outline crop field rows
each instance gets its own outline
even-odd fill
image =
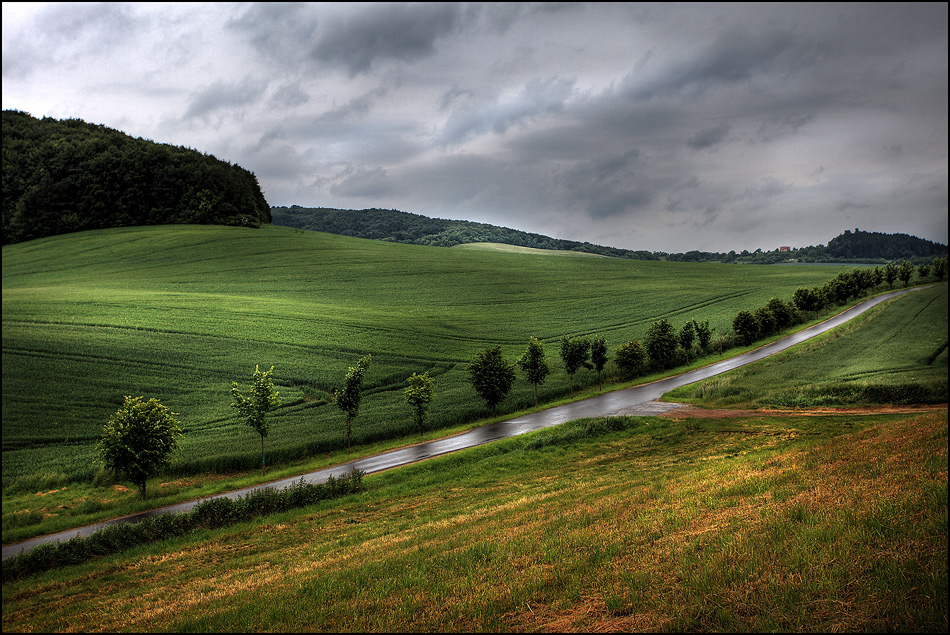
[[[125,395],[156,397],[179,414],[185,433],[178,470],[241,469],[260,461],[256,433],[240,423],[230,405],[230,384],[249,385],[255,365],[273,369],[283,406],[275,415],[267,445],[268,463],[344,449],[341,412],[327,398],[361,356],[372,354],[365,395],[354,429],[354,443],[411,435],[414,426],[401,394],[406,376],[427,371],[436,379],[429,428],[451,427],[487,414],[471,387],[465,368],[474,354],[489,346],[503,345],[506,358],[514,360],[532,335],[544,341],[552,373],[538,392],[543,401],[565,395],[568,387],[556,344],[561,336],[605,334],[611,354],[624,341],[641,338],[652,321],[667,317],[678,327],[689,319],[706,320],[721,333],[727,331],[737,310],[756,308],[772,297],[790,298],[796,287],[821,285],[842,267],[700,265],[426,247],[377,242],[276,227],[249,230],[217,227],[177,226],[92,231],[3,247],[3,479],[48,471],[86,479],[92,474],[93,439]],[[532,387],[520,377],[501,411],[511,411],[534,403]],[[583,369],[575,378],[575,388],[594,385],[597,373]]]

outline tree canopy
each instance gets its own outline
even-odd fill
[[[493,414],[497,414],[497,405],[506,397],[514,382],[515,376],[514,363],[504,359],[501,347],[495,345],[475,355],[468,367],[471,381],[474,388],[492,410]]]
[[[110,418],[104,427],[97,446],[98,460],[106,468],[124,475],[139,489],[142,498],[146,499],[146,484],[148,479],[170,463],[172,453],[178,448],[178,439],[183,433],[172,411],[153,398],[143,402],[143,397],[125,396],[123,404]]]
[[[271,212],[254,173],[195,150],[132,137],[117,130],[76,119],[35,118],[24,112],[6,109],[2,113],[2,227],[4,244],[77,231],[122,226],[169,224],[213,224],[257,227],[271,222]]]

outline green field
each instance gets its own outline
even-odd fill
[[[367,492],[217,530],[202,531],[3,585],[3,631],[307,631],[311,632],[502,631],[947,631],[947,411],[939,405],[927,413],[775,414],[723,418],[629,417],[581,420],[368,476]],[[268,228],[262,232],[200,228],[168,228],[84,233],[58,244],[55,256],[4,251],[4,461],[25,451],[8,445],[7,393],[14,385],[26,395],[74,390],[104,411],[86,423],[97,432],[121,399],[123,381],[152,382],[139,391],[171,404],[197,437],[219,428],[222,454],[244,452],[253,467],[257,438],[227,411],[229,381],[248,382],[254,363],[273,364],[283,391],[306,390],[295,378],[324,367],[328,390],[361,355],[373,353],[372,393],[360,416],[364,438],[386,419],[376,411],[398,413],[402,444],[418,439],[400,398],[402,375],[446,363],[438,387],[455,380],[454,401],[443,395],[440,427],[486,414],[466,382],[464,366],[473,351],[503,343],[511,358],[526,345],[514,320],[548,332],[548,358],[556,359],[558,333],[604,333],[612,350],[623,339],[639,337],[656,317],[707,319],[724,329],[736,311],[829,279],[837,269],[692,265],[402,246]],[[907,386],[915,380],[947,382],[947,288],[946,284],[900,296],[839,329],[762,362],[671,395],[708,405],[775,405],[811,385],[810,399],[843,399],[837,388],[857,384]],[[9,515],[50,519],[49,508],[130,512],[135,492],[64,481],[48,492],[8,486],[4,478],[4,542]],[[335,405],[306,401],[284,407],[267,442],[297,447],[282,425],[341,441],[340,415]],[[458,326],[456,339],[417,318],[432,307],[347,296],[347,287],[394,299],[412,292],[359,281],[375,271],[444,300],[443,319]],[[244,263],[237,247],[256,245],[261,261],[273,261],[282,242],[313,247],[287,250],[285,258],[309,274],[290,281]],[[178,245],[147,269],[133,264],[129,238],[150,236]],[[518,312],[500,301],[493,314],[465,307],[519,289],[543,314]],[[584,306],[595,299],[612,310],[576,329],[557,327],[574,313],[562,301]],[[559,365],[546,385],[548,399],[567,393],[567,379]],[[686,299],[693,292],[694,302],[647,309],[647,295]],[[49,437],[53,458],[84,449]],[[53,399],[19,399],[22,412],[54,406]],[[285,324],[312,324],[299,341],[281,334]],[[240,274],[215,282],[214,256]],[[176,495],[208,474],[157,487]],[[461,290],[440,267],[482,282]],[[348,319],[359,347],[332,337]],[[246,360],[246,351],[266,352],[268,346],[286,357]],[[310,322],[285,311],[269,317],[267,306],[319,315]],[[235,335],[247,322],[260,326],[244,343]],[[529,386],[519,379],[520,402],[534,404]],[[122,497],[121,508],[103,509],[101,499]],[[239,478],[221,476],[222,488],[245,485]],[[253,319],[238,309],[247,302],[259,308]],[[184,318],[164,310],[174,297]],[[205,271],[198,282],[184,274],[189,268]],[[37,432],[33,457],[40,457],[43,438]],[[230,299],[223,309],[204,296]],[[361,304],[374,319],[359,320]],[[210,413],[196,424],[192,411]],[[744,284],[748,293],[728,297]]]
[[[565,395],[569,383],[558,358],[557,340],[563,335],[604,335],[611,352],[628,339],[641,338],[651,322],[667,316],[677,327],[689,319],[705,320],[725,334],[738,310],[758,307],[774,296],[789,299],[796,287],[821,285],[842,267],[748,266],[654,262],[531,253],[423,247],[357,239],[271,226],[259,230],[200,226],[171,226],[111,229],[59,236],[3,247],[3,484],[31,475],[58,475],[68,480],[92,478],[93,446],[102,426],[126,395],[156,397],[179,414],[185,431],[176,474],[247,470],[260,463],[258,437],[229,409],[231,381],[249,385],[255,365],[273,366],[284,407],[275,415],[267,445],[268,465],[344,449],[341,412],[328,399],[350,366],[367,353],[373,356],[363,403],[354,428],[355,445],[414,434],[412,418],[401,397],[406,377],[426,371],[436,379],[429,426],[439,430],[478,419],[487,413],[469,383],[465,367],[475,352],[499,344],[513,360],[533,335],[545,341],[553,372],[540,391],[542,401]],[[521,378],[499,411],[509,412],[534,403],[530,385]],[[596,374],[581,370],[574,384],[593,385]]]
[[[946,399],[948,384],[948,287],[944,284],[899,297],[875,308],[832,331],[757,364],[671,391],[664,397],[669,400],[698,402],[708,407],[775,407],[786,408],[875,403],[905,404],[928,403]]]

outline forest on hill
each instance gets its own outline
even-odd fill
[[[348,210],[325,208],[292,207],[271,207],[272,224],[362,238],[404,243],[449,247],[460,244],[483,242],[498,243],[542,249],[575,251],[629,259],[763,264],[787,262],[848,262],[876,264],[899,260],[920,264],[948,255],[947,246],[910,235],[846,230],[827,244],[801,248],[783,247],[771,251],[713,252],[690,251],[683,253],[669,253],[658,251],[629,250],[555,238],[493,225],[469,221],[439,219],[401,211],[380,209]]]
[[[4,244],[84,230],[123,226],[171,224],[210,224],[260,227],[271,222],[270,210],[254,173],[196,150],[132,137],[120,131],[76,119],[37,118],[18,110],[2,111],[2,228]]]

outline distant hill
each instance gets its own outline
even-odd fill
[[[271,223],[270,210],[254,173],[195,150],[132,137],[117,130],[76,119],[35,118],[24,112],[6,109],[2,113],[2,228],[4,244],[81,230],[121,226],[168,224],[207,224],[259,226]]]
[[[343,235],[394,242],[446,247],[471,243],[499,243],[540,249],[576,251],[616,257],[655,260],[658,256],[646,251],[634,251],[594,245],[589,243],[559,239],[497,226],[469,221],[437,219],[401,211],[380,209],[348,210],[325,208],[305,208],[296,205],[289,207],[271,207],[272,224]]]
[[[327,208],[309,208],[294,206],[270,208],[273,224],[310,230],[385,241],[448,247],[471,243],[498,243],[530,248],[574,251],[629,259],[766,264],[789,262],[849,262],[874,264],[895,260],[909,260],[916,263],[947,255],[947,246],[904,234],[887,234],[848,230],[825,245],[796,248],[787,247],[769,251],[761,250],[723,253],[694,251],[674,253],[627,250],[555,238],[482,223],[432,218],[402,211],[381,209],[347,210]]]

